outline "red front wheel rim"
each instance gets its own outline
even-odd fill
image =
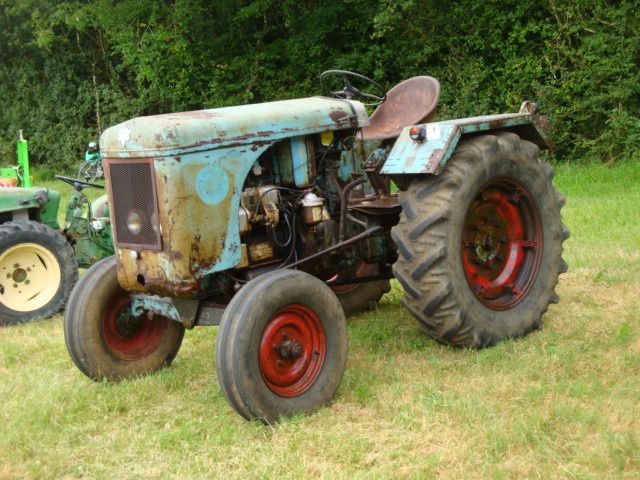
[[[295,397],[307,391],[316,381],[321,371],[326,355],[326,337],[323,325],[317,315],[309,308],[299,304],[293,304],[282,308],[267,322],[262,333],[259,350],[259,365],[262,376],[269,389],[276,394],[283,397]]]
[[[542,237],[540,217],[538,210],[532,198],[525,188],[518,183],[511,180],[498,180],[490,183],[481,188],[466,212],[461,241],[462,260],[466,279],[477,299],[485,306],[494,310],[507,310],[519,303],[528,293],[537,274],[542,253]]]
[[[167,327],[167,318],[146,312],[137,317],[132,316],[130,312],[131,300],[126,293],[122,292],[111,299],[108,303],[102,318],[102,331],[104,342],[111,353],[122,360],[133,361],[144,358],[156,350]]]

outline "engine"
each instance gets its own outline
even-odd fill
[[[358,264],[363,262],[384,264],[388,262],[390,240],[388,236],[389,226],[397,222],[397,212],[385,223],[385,216],[379,213],[384,210],[395,211],[384,206],[367,204],[373,197],[372,192],[366,192],[369,185],[362,176],[356,177],[351,172],[362,171],[362,166],[354,165],[355,158],[361,158],[361,154],[353,156],[354,140],[349,134],[337,139],[326,135],[315,135],[304,138],[286,140],[271,147],[256,161],[243,187],[238,218],[241,241],[241,260],[233,273],[233,278],[242,283],[270,269],[280,268],[295,262],[300,263],[299,268],[322,278],[355,277]],[[332,250],[355,236],[377,227],[381,233]],[[328,255],[315,255],[327,251]]]

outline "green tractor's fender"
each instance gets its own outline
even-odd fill
[[[33,220],[47,225],[56,230],[60,229],[57,219],[57,215],[60,202],[60,192],[43,188],[24,188],[16,187],[14,188],[0,188],[0,214],[1,224],[10,221],[19,221]]]

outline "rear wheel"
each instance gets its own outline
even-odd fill
[[[391,230],[400,254],[393,271],[405,290],[403,302],[425,332],[437,340],[460,346],[481,347],[492,345],[503,339],[522,336],[541,325],[541,319],[549,304],[559,301],[554,289],[559,275],[568,269],[562,258],[562,243],[570,234],[561,221],[560,211],[566,200],[552,185],[553,168],[538,159],[538,147],[514,134],[501,133],[463,140],[440,176],[416,177],[400,196],[403,209],[399,224]]]
[[[345,316],[333,292],[320,280],[303,272],[292,270],[277,270],[263,275],[249,282],[237,293],[225,310],[216,341],[216,370],[222,390],[232,406],[242,417],[270,422],[301,412],[310,412],[331,401],[336,393],[345,370],[347,354],[347,332]]]
[[[120,287],[117,278],[115,257],[110,257],[95,264],[85,272],[72,292],[64,317],[64,329],[66,345],[71,356],[78,368],[86,375],[95,380],[103,378],[114,380],[150,373],[170,364],[180,348],[184,334],[184,327],[179,323],[162,316],[146,312],[139,316],[133,316],[130,311],[131,301],[128,293]]]
[[[43,224],[29,221],[25,222],[8,222],[0,226],[0,326],[20,323],[36,318],[47,318],[61,310],[65,303],[77,278],[77,265],[74,252],[62,234]]]
[[[390,292],[390,284],[389,280],[381,280],[371,282],[337,286],[331,287],[341,304],[344,312],[348,316],[369,310],[375,307],[385,293]],[[375,265],[362,262],[358,265],[356,273],[358,277],[364,277],[374,275],[376,271]]]

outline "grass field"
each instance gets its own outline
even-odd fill
[[[154,375],[117,384],[91,382],[74,367],[64,345],[61,316],[0,331],[0,478],[458,478],[640,478],[640,165],[636,163],[613,167],[564,165],[557,168],[556,185],[568,196],[563,215],[573,235],[565,244],[565,257],[571,267],[558,286],[561,302],[546,313],[544,329],[523,339],[476,352],[442,346],[423,336],[399,302],[401,291],[396,283],[377,310],[352,318],[349,325],[350,357],[344,381],[334,404],[310,416],[301,416],[270,427],[244,421],[226,403],[215,377],[213,347],[217,328],[189,331],[173,366]]]

